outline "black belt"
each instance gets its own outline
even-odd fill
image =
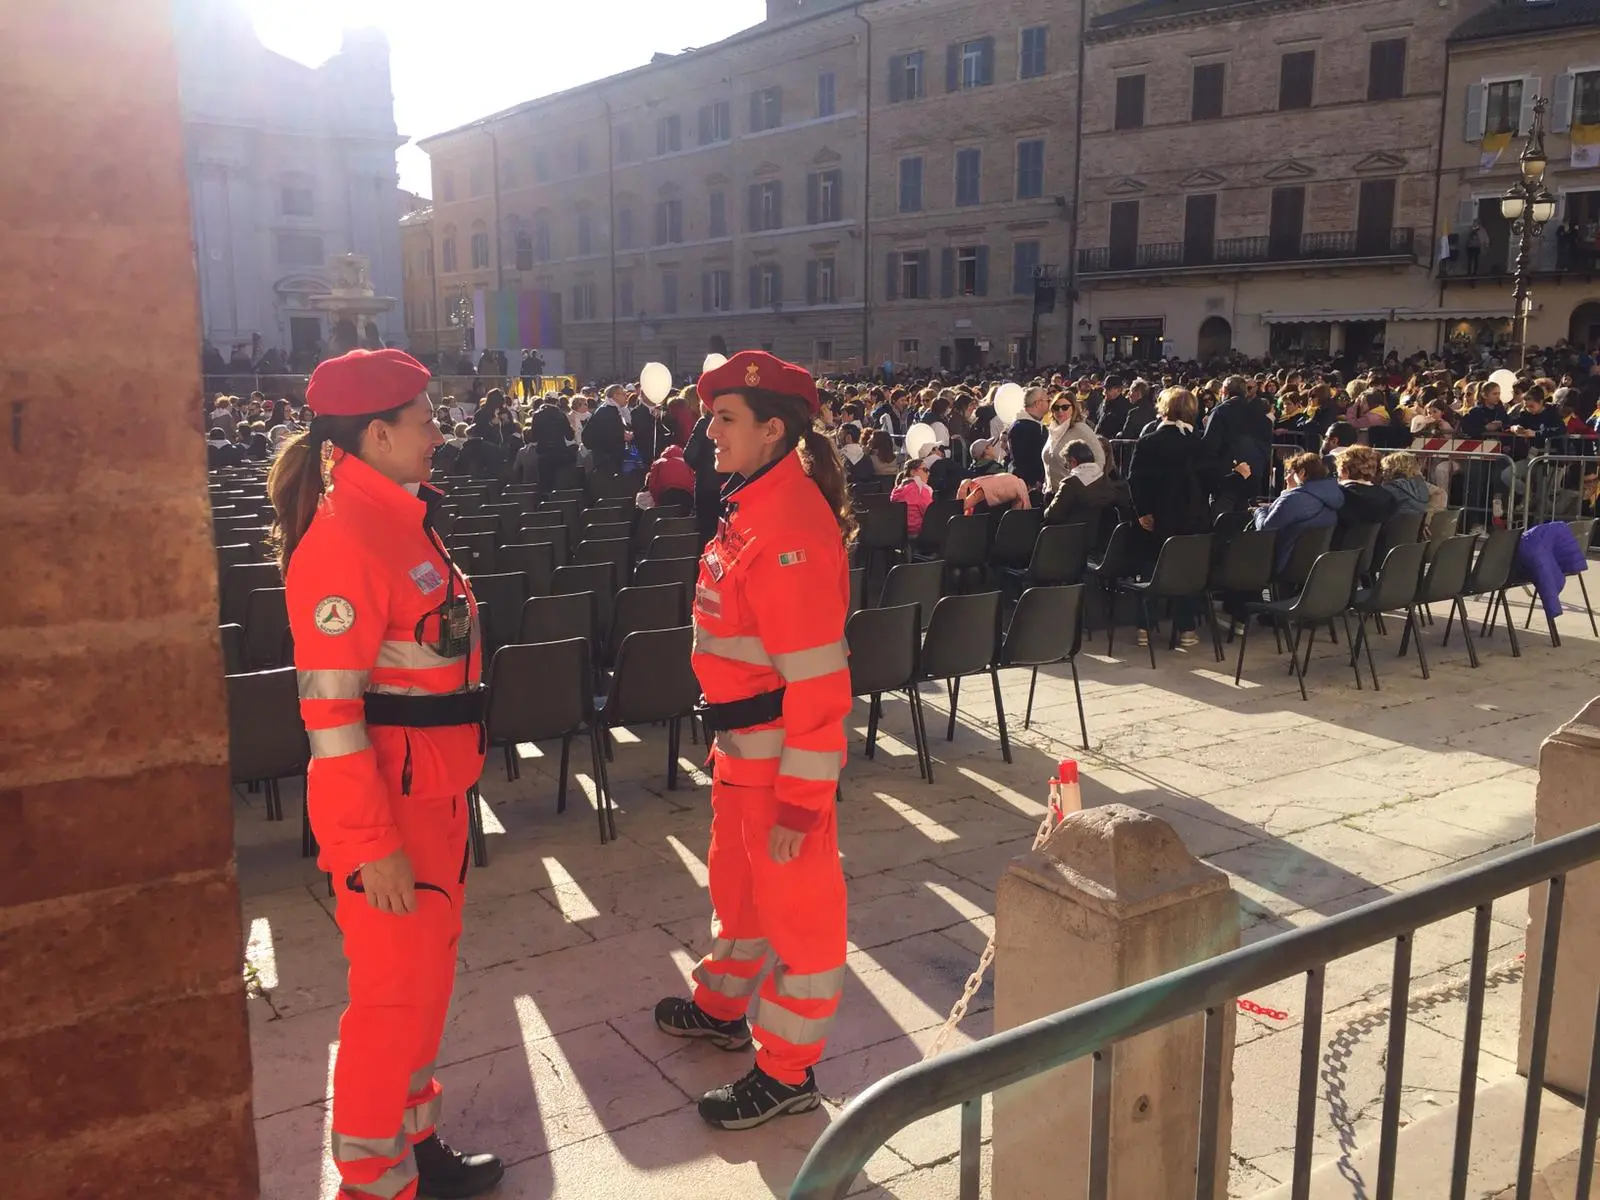
[[[740,700],[713,704],[702,699],[695,710],[709,734],[746,728],[773,723],[782,718],[785,689],[781,688]]]
[[[403,726],[415,728],[479,725],[484,721],[486,689],[478,686],[469,691],[435,695],[403,695],[368,692],[364,694],[366,724],[370,726]]]

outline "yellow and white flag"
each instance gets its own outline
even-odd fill
[[[1480,172],[1487,172],[1495,166],[1503,152],[1509,144],[1512,136],[1509,131],[1499,133],[1486,133],[1480,141]]]
[[[1569,133],[1571,148],[1571,166],[1576,169],[1600,167],[1600,125],[1587,125],[1573,124]]]

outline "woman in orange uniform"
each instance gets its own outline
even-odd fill
[[[809,1111],[821,1102],[813,1072],[839,1001],[846,955],[846,891],[838,854],[835,797],[846,744],[844,721],[853,703],[843,632],[850,598],[846,541],[855,532],[842,470],[832,443],[812,426],[820,405],[815,382],[805,370],[762,352],[746,351],[699,379],[698,393],[710,412],[716,471],[734,476],[723,496],[723,518],[702,559],[694,609],[694,667],[706,699],[701,709],[715,738],[710,878],[713,948],[696,969],[693,998],[664,998],[654,1010],[658,1028],[676,1037],[701,1038],[732,1052],[756,1043],[755,1067],[740,1080],[707,1093],[698,1104],[703,1119],[725,1129],[751,1129],[779,1115]],[[760,981],[770,951],[773,971]],[[753,1024],[745,1015],[754,997]]]
[[[348,969],[349,1005],[343,1015],[334,1078],[332,1146],[345,1200],[472,1197],[493,1187],[504,1172],[498,1158],[452,1151],[434,1131],[442,1099],[433,1069],[453,985],[467,866],[466,791],[478,780],[484,757],[479,640],[473,597],[429,522],[439,494],[426,485],[433,451],[442,441],[426,391],[428,370],[399,350],[355,351],[317,366],[308,385],[311,428],[286,443],[269,477],[303,716],[312,751],[306,794],[321,867],[332,874]]]

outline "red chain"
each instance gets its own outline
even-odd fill
[[[1264,1007],[1249,999],[1242,998],[1237,1000],[1237,1005],[1239,1009],[1245,1012],[1265,1017],[1272,1020],[1282,1021],[1287,1019],[1289,1014],[1287,1012]]]

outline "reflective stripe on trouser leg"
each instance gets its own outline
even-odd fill
[[[442,1088],[433,1075],[434,1063],[430,1062],[426,1066],[415,1071],[410,1078],[402,1129],[410,1145],[423,1140],[435,1131],[442,1109]]]
[[[805,1067],[813,1064],[822,1057],[826,1035],[837,1011],[845,973],[843,966],[806,974],[793,973],[778,963],[762,987],[752,1021],[758,1064],[769,1074],[792,1084],[803,1081]]]
[[[353,1137],[334,1132],[331,1138],[331,1152],[341,1176],[341,1197],[381,1200],[410,1200],[416,1194],[417,1172],[409,1141],[404,1134],[378,1139]]]
[[[732,1020],[745,1015],[756,988],[768,952],[753,895],[749,856],[745,843],[744,815],[738,793],[742,791],[714,778],[712,797],[713,814],[710,845],[707,860],[709,889],[714,911],[711,924],[712,949],[694,971],[693,1000],[702,1010],[718,1020]]]
[[[742,1011],[756,991],[770,949],[765,938],[727,938],[719,916],[713,914],[712,922],[713,942],[711,951],[697,966],[693,974],[697,1004],[703,992],[715,993],[717,998],[710,1001],[713,1005],[737,1003]]]

